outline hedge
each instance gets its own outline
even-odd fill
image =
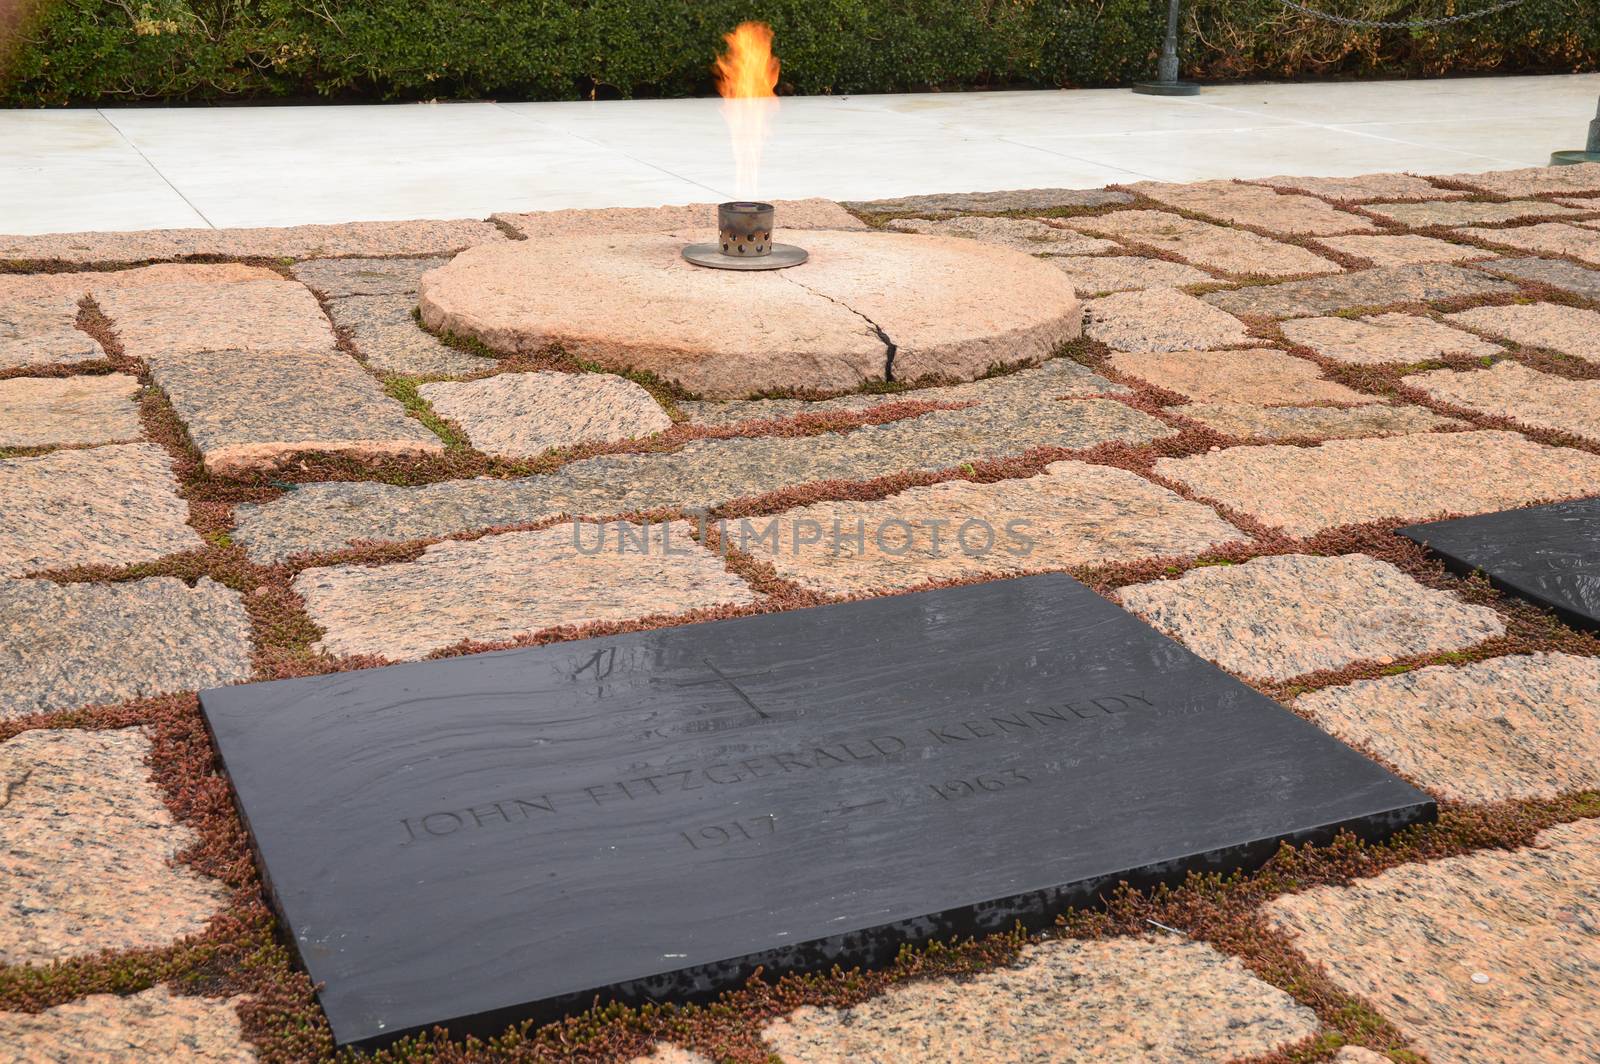
[[[749,17],[773,24],[784,72],[780,92],[806,94],[900,91],[967,87],[1115,85],[1152,75],[1164,23],[1165,0],[31,0],[31,13],[0,57],[0,106],[26,106],[168,100],[272,98],[413,99],[484,97],[536,99],[687,95],[710,91],[709,64],[726,29]],[[1184,36],[1185,74],[1206,79],[1594,70],[1600,58],[1600,17],[1595,0],[1537,0],[1476,20],[1428,31],[1343,29],[1287,10],[1273,0],[1186,0]],[[1390,19],[1432,17],[1486,6],[1491,0],[1309,0],[1315,6],[1349,15]]]

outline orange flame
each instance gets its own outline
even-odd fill
[[[779,79],[780,63],[771,51],[773,31],[767,24],[745,21],[724,37],[729,50],[714,63],[719,94],[723,97],[722,111],[730,131],[736,171],[737,195],[742,199],[756,199],[762,147],[768,134],[769,115],[777,110],[778,103],[774,90]]]

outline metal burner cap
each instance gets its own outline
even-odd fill
[[[778,243],[771,243],[769,253],[749,256],[732,255],[723,252],[720,244],[712,242],[685,245],[682,251],[683,257],[692,264],[705,267],[729,270],[766,270],[786,268],[804,263],[808,258],[808,251],[797,246]]]

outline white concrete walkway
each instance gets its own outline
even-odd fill
[[[716,100],[0,111],[0,232],[21,233],[203,226],[262,226],[372,219],[483,216],[498,210],[653,205],[731,198],[733,161]],[[1112,90],[963,93],[784,99],[763,164],[761,196],[866,199],[917,193],[1049,186],[1086,187],[1149,178],[1174,181],[1296,173],[1335,176],[1390,170],[1443,173],[1545,164],[1551,150],[1580,147],[1600,93],[1600,74],[1564,76],[1216,87],[1195,98],[1165,99]]]

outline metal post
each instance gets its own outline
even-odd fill
[[[1180,19],[1180,0],[1170,0],[1166,32],[1158,65],[1158,81],[1137,83],[1132,89],[1136,93],[1167,96],[1185,96],[1198,94],[1200,90],[1199,84],[1179,81],[1178,34]]]
[[[1559,151],[1552,153],[1550,165],[1566,165],[1584,163],[1600,163],[1600,105],[1597,105],[1596,117],[1589,123],[1586,150]]]

